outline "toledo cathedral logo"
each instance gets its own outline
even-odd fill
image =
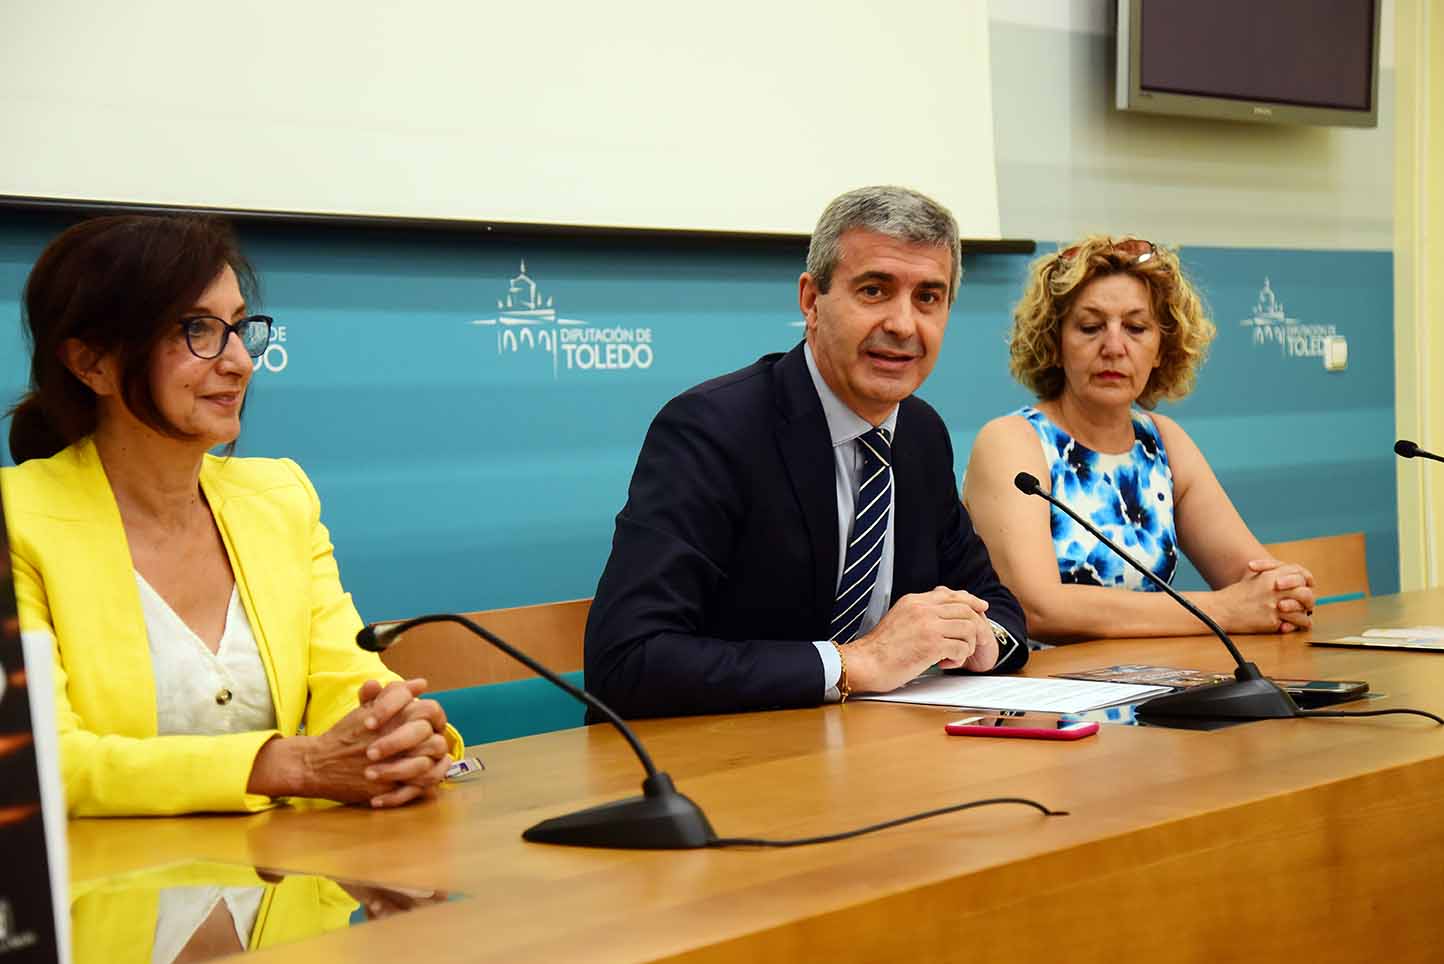
[[[540,354],[551,357],[554,378],[561,370],[608,371],[651,368],[654,360],[651,327],[595,326],[587,320],[559,317],[552,296],[543,297],[537,282],[528,274],[524,258],[518,274],[510,279],[505,295],[497,299],[497,316],[473,320],[470,324],[495,329],[497,355]]]
[[[1251,329],[1253,345],[1278,344],[1282,356],[1289,358],[1321,358],[1324,354],[1324,339],[1337,333],[1333,324],[1306,324],[1286,314],[1284,306],[1273,291],[1270,281],[1266,276],[1251,317],[1241,320],[1240,325]]]

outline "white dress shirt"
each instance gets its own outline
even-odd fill
[[[855,441],[876,427],[885,428],[895,441],[898,407],[894,407],[883,422],[875,426],[851,410],[833,391],[820,374],[811,347],[808,343],[803,350],[809,373],[820,398],[833,447],[839,547],[835,588],[839,585],[845,563],[846,547],[855,515],[854,503],[860,480],[859,474],[861,458]],[[872,593],[854,638],[860,637],[875,627],[890,607],[894,559],[895,484],[889,494],[889,508],[883,544]],[[824,665],[825,700],[836,701],[840,696],[837,686],[841,675],[841,660],[831,640],[813,642]]]
[[[854,501],[859,485],[860,455],[854,441],[876,427],[886,429],[895,442],[898,407],[894,406],[882,423],[875,426],[851,410],[835,393],[821,376],[809,344],[804,344],[804,354],[810,376],[820,399],[832,442],[835,466],[838,538],[837,586],[845,564],[846,548],[855,513]],[[877,625],[890,608],[894,566],[895,483],[889,495],[890,504],[884,541],[873,591],[854,638],[861,637]],[[836,701],[841,697],[837,686],[841,676],[841,660],[832,640],[820,640],[813,642],[824,667],[824,701]],[[1011,646],[1000,646],[999,663],[1012,651]],[[1003,629],[995,622],[988,620],[996,629]],[[1009,643],[1015,644],[1009,633]]]

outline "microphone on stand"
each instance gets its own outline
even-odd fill
[[[1398,439],[1394,446],[1394,453],[1403,458],[1411,458],[1419,457],[1444,462],[1444,457],[1422,449],[1415,442],[1405,439]]]
[[[692,800],[677,792],[669,774],[657,770],[642,744],[617,713],[587,691],[577,687],[470,619],[456,614],[435,614],[394,622],[366,625],[355,636],[358,647],[379,654],[410,628],[429,623],[454,622],[466,628],[606,718],[625,738],[647,772],[642,795],[545,820],[523,831],[523,839],[531,842],[624,849],[689,849],[713,846],[718,839],[705,814]]]
[[[1143,721],[1165,723],[1171,720],[1247,720],[1289,718],[1303,715],[1288,694],[1262,675],[1254,663],[1246,661],[1231,639],[1214,620],[1172,588],[1169,584],[1136,560],[1070,507],[1042,490],[1037,477],[1025,472],[1015,475],[1014,484],[1023,494],[1039,496],[1067,515],[1206,625],[1223,643],[1236,663],[1235,681],[1189,689],[1179,693],[1154,698],[1139,706],[1135,714]]]

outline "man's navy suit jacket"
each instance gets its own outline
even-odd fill
[[[654,419],[644,442],[624,506],[617,518],[612,550],[591,607],[585,638],[586,687],[624,716],[679,715],[818,705],[824,697],[823,665],[812,641],[830,639],[839,555],[834,452],[822,406],[800,346],[783,355],[767,355],[749,367],[704,383],[671,400]],[[957,495],[951,443],[942,419],[926,402],[910,397],[900,404],[892,453],[895,490],[893,600],[942,585],[967,591],[989,602],[988,617],[1005,627],[1021,644],[1027,637],[1021,606],[999,581]],[[1018,645],[999,673],[1019,668],[1027,659],[1026,646]]]

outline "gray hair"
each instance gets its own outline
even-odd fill
[[[952,271],[949,287],[949,306],[955,302],[961,273],[961,253],[958,225],[950,211],[934,200],[914,190],[895,186],[870,186],[847,192],[834,199],[823,212],[811,237],[805,268],[822,294],[829,292],[833,274],[841,258],[841,236],[851,229],[865,229],[904,241],[946,247],[951,255]]]

